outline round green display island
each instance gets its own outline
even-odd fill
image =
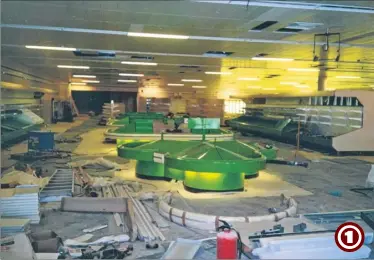
[[[266,161],[266,157],[262,151],[264,148],[256,144],[248,144],[234,140],[230,141],[208,141],[204,140],[194,141],[159,140],[155,141],[122,141],[118,140],[118,155],[125,158],[137,160],[136,169],[136,175],[141,178],[160,179],[168,180],[173,179],[183,181],[185,188],[191,191],[238,191],[243,190],[245,177],[257,177],[258,171],[265,168]],[[276,151],[270,148],[267,152],[267,156],[275,159]]]

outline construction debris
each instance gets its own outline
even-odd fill
[[[40,195],[40,201],[43,202],[61,201],[62,197],[72,196],[73,192],[74,183],[73,172],[71,169],[57,169],[54,173],[46,186],[41,190]]]
[[[99,230],[103,229],[108,227],[108,225],[98,225],[100,226],[91,227],[93,228],[84,229],[83,232],[85,233],[89,233]]]
[[[194,240],[178,238],[176,241],[172,241],[169,246],[169,247],[162,257],[161,259],[166,259],[164,260],[171,259],[193,259],[199,249],[200,249],[202,242],[201,240]]]
[[[82,167],[83,169],[87,169],[106,170],[114,170],[121,169],[120,165],[118,165],[118,164],[105,159],[102,156],[101,158],[97,158],[93,160],[82,160],[69,163],[69,166],[74,168],[77,167]]]
[[[36,253],[55,253],[57,252],[59,247],[63,245],[62,240],[54,231],[49,230],[45,231],[32,233],[29,236],[31,243],[33,248]]]
[[[71,239],[68,239],[64,241],[64,245],[70,247],[80,247],[93,246],[109,244],[117,243],[121,243],[129,241],[129,236],[124,234],[116,236],[106,236],[99,239],[95,241],[91,242],[82,242]]]
[[[3,175],[0,181],[2,185],[3,184],[12,184],[13,186],[22,185],[37,185],[40,187],[38,188],[43,188],[48,183],[49,179],[48,177],[44,178],[39,178],[23,171],[12,171],[8,173]]]
[[[127,203],[125,198],[96,198],[76,197],[74,198],[64,197],[61,202],[61,211],[82,212],[109,212],[118,213],[122,212],[122,213],[127,211],[127,206],[126,208]]]
[[[124,225],[124,223],[123,223],[121,218],[119,214],[118,213],[114,213],[113,216],[117,226],[120,227]]]
[[[30,219],[32,223],[40,223],[39,200],[39,187],[36,185],[20,185],[13,189],[1,189],[0,207],[0,211],[3,217],[8,217],[26,219]]]
[[[31,220],[29,219],[8,218],[7,218],[1,218],[0,221],[0,230],[1,236],[3,236],[14,235],[12,234],[27,232],[29,229]]]

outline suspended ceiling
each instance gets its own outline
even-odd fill
[[[72,78],[73,74],[95,75],[99,83],[85,83],[92,86],[133,89],[140,87],[160,89],[172,93],[196,92],[215,97],[285,94],[310,94],[317,90],[318,78],[327,78],[325,88],[329,90],[344,88],[374,88],[374,1],[301,1],[305,3],[335,5],[327,10],[315,10],[284,3],[279,8],[279,1],[255,1],[64,1],[1,1],[1,45],[3,81],[50,88],[67,87],[70,82],[81,82],[88,79]],[[70,51],[26,49],[25,45],[71,47],[85,52],[110,51],[115,52],[115,57],[77,57]],[[317,37],[316,55],[321,59],[313,63],[313,46],[314,34],[325,33],[327,29],[332,33],[341,33],[340,61],[336,62],[338,37],[331,37],[328,51],[323,51],[324,37]],[[294,33],[282,33],[276,31],[296,22],[314,23],[316,28]],[[165,39],[127,36],[128,32],[167,34],[189,36],[189,39]],[[258,61],[251,58],[262,53],[269,57],[294,59],[294,61]],[[203,56],[206,51],[234,52],[226,58]],[[254,27],[266,21],[277,21],[273,25],[261,31],[252,31]],[[146,66],[122,64],[123,61],[154,62],[158,66]],[[89,70],[58,68],[57,65],[89,66]],[[144,74],[143,78],[119,76],[119,73],[131,73]],[[141,60],[130,57],[135,56],[150,56],[153,60]],[[303,69],[308,68],[316,71],[289,71],[290,68]],[[202,82],[182,82],[182,79],[198,79]],[[205,74],[205,72],[223,72],[228,75]],[[133,82],[124,83],[117,80],[137,80]],[[168,84],[185,84],[182,86],[168,86]],[[198,89],[192,86],[202,86],[207,87]],[[237,80],[244,77],[248,80]]]

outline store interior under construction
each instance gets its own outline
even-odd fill
[[[0,198],[1,258],[34,259],[361,259],[374,257],[374,33],[374,1],[269,1],[255,0],[235,1],[185,0],[178,1],[1,1],[1,194]],[[360,226],[364,232],[360,246],[353,250],[345,250],[334,241],[342,225],[347,221]]]

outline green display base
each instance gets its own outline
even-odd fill
[[[244,190],[244,181],[245,177],[244,173],[228,173],[206,172],[201,172],[185,171],[184,186],[188,188],[193,190],[210,191],[223,191]]]
[[[184,180],[185,176],[185,172],[183,170],[179,170],[174,168],[165,167],[165,177],[176,180]]]
[[[147,161],[137,161],[136,164],[136,175],[139,177],[147,178],[145,177],[156,179],[163,179],[165,178],[164,171],[164,165],[153,162]]]

